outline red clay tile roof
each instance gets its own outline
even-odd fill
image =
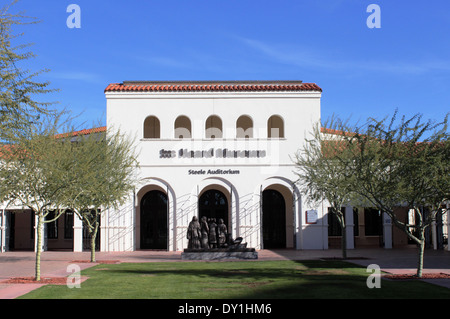
[[[77,131],[75,131],[71,133],[63,133],[55,135],[56,139],[68,137],[68,136],[73,137],[82,135],[86,135],[98,133],[102,133],[107,131],[107,127],[105,126],[101,126],[103,127],[96,127],[89,129],[85,129]],[[10,150],[14,147],[14,145],[6,144],[0,144],[0,158],[8,154]]]
[[[73,135],[86,135],[94,133],[106,132],[106,126],[101,126],[103,127],[97,127],[89,129],[85,129],[78,131],[73,132],[72,136]]]
[[[85,129],[68,133],[62,133],[55,136],[57,138],[63,138],[68,136],[72,137],[82,135],[87,135],[91,134],[96,133],[106,132],[107,129],[106,126],[102,126],[104,127],[97,127],[89,129]]]
[[[137,82],[132,81],[121,83],[115,83],[109,84],[105,90],[105,92],[237,92],[272,91],[317,91],[322,92],[322,89],[316,83],[303,83],[300,81],[219,81],[172,81],[168,82],[156,81]]]

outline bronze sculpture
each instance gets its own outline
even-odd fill
[[[188,246],[189,249],[199,249],[201,248],[201,244],[200,240],[201,236],[201,231],[200,224],[196,216],[194,216],[192,220],[189,224],[187,232]]]

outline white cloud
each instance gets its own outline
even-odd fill
[[[366,71],[386,73],[401,75],[417,75],[437,71],[450,71],[450,61],[441,60],[425,61],[427,60],[414,61],[408,60],[396,61],[392,60],[388,61],[378,60],[340,60],[339,58],[328,56],[316,49],[306,48],[291,44],[271,44],[252,39],[235,36],[233,37],[250,48],[258,52],[277,63],[281,63],[299,67],[321,69],[325,69],[331,71]]]
[[[67,80],[80,81],[97,84],[104,84],[102,77],[94,73],[75,71],[53,72],[53,71],[48,73],[48,76],[51,77],[62,80]]]

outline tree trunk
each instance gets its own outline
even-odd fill
[[[347,247],[346,242],[347,244],[346,224],[344,218],[344,217],[342,214],[336,213],[336,215],[340,224],[342,232],[341,237],[341,241],[342,257],[343,259],[347,259]]]
[[[95,249],[96,251],[96,237],[98,229],[98,223],[96,222],[95,221],[94,226],[95,224],[94,229],[91,233],[91,262],[96,262]]]
[[[409,223],[407,219],[404,223],[400,222],[395,214],[392,213],[388,215],[391,216],[395,226],[396,226],[400,229],[405,232],[409,239],[410,239],[417,245],[418,249],[418,260],[416,276],[418,277],[422,277],[424,256],[425,242],[424,233],[427,226],[422,223],[422,217],[419,212],[419,221],[418,225],[414,225],[418,232],[414,232],[409,229]],[[418,214],[415,208],[415,217]]]
[[[42,241],[42,237],[43,219],[44,217],[39,214],[38,217],[37,232],[36,237],[37,235],[36,251],[35,272],[35,280],[40,282],[41,278],[40,261],[41,261]]]
[[[422,277],[423,268],[424,254],[425,242],[424,235],[424,231],[426,231],[422,228],[421,227],[419,235],[418,250],[419,248],[418,257],[418,262],[417,273],[417,277]]]
[[[95,251],[95,235],[91,234],[91,262],[96,262]]]

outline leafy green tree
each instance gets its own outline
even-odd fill
[[[313,206],[325,201],[330,204],[330,211],[337,219],[342,231],[341,241],[342,257],[347,259],[347,243],[346,224],[342,207],[349,203],[353,194],[353,186],[354,182],[351,174],[352,162],[352,156],[348,152],[349,148],[342,148],[340,134],[322,134],[320,125],[318,124],[313,127],[312,138],[306,139],[303,148],[297,152],[295,160],[299,188]],[[333,120],[325,125],[330,127],[338,125],[341,129],[344,124],[338,120],[334,125]]]
[[[72,146],[71,153],[72,161],[71,168],[67,176],[68,185],[61,194],[61,205],[71,208],[83,222],[89,233],[91,242],[91,262],[95,262],[95,239],[98,232],[100,217],[103,212],[110,208],[117,208],[125,202],[133,192],[136,182],[136,175],[137,161],[133,141],[118,131],[102,131],[97,133],[93,132],[85,135],[70,136]]]
[[[37,217],[36,258],[35,278],[40,282],[40,262],[43,240],[43,227],[45,223],[53,222],[64,212],[65,208],[59,205],[63,191],[67,186],[66,182],[68,173],[71,169],[70,144],[62,143],[55,138],[57,126],[51,116],[51,123],[43,124],[44,122],[30,124],[26,135],[22,134],[13,145],[9,145],[2,150],[2,168],[0,172],[0,193],[5,201],[10,205],[26,207],[32,210]]]
[[[21,63],[35,56],[29,49],[30,45],[16,43],[18,38],[23,34],[14,34],[14,28],[23,25],[29,25],[39,23],[36,19],[28,17],[21,13],[16,14],[10,13],[12,6],[19,1],[16,0],[0,8],[0,141],[3,142],[11,140],[18,134],[24,134],[29,123],[39,118],[42,114],[48,115],[54,112],[48,108],[52,103],[38,101],[38,97],[54,91],[56,91],[49,88],[50,82],[42,82],[37,79],[38,76],[48,70],[42,70],[34,72],[21,69]]]
[[[370,204],[387,214],[391,219],[394,225],[403,230],[410,239],[418,245],[418,259],[417,276],[422,277],[425,242],[425,231],[437,217],[445,212],[442,208],[444,202],[450,198],[449,172],[450,166],[449,150],[450,146],[448,128],[448,116],[440,122],[424,121],[421,115],[416,115],[408,119],[404,116],[397,122],[397,113],[390,119],[386,118],[382,120],[369,119],[366,125],[358,127],[350,134],[341,134],[341,142],[337,147],[346,149],[345,155],[336,155],[344,160],[348,160],[348,154],[353,154],[351,172],[354,179],[353,191]],[[400,218],[396,210],[400,207],[406,207],[415,214],[414,222]]]

